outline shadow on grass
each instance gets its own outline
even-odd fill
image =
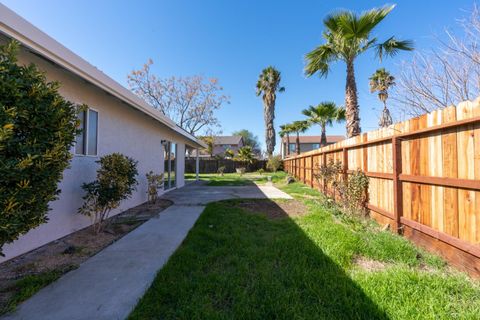
[[[321,251],[278,204],[270,200],[263,200],[263,207],[267,201],[270,212],[279,211],[273,216],[282,218],[272,219],[261,211],[256,214],[239,207],[240,200],[228,200],[209,204],[181,246],[158,274],[152,285],[131,315],[129,319],[189,319],[193,318],[208,319],[342,319],[388,319],[386,315],[338,265]]]

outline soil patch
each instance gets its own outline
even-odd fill
[[[21,290],[22,280],[34,276],[42,277],[53,273],[59,276],[77,267],[83,262],[136,228],[171,205],[171,201],[158,198],[155,204],[145,203],[125,211],[108,219],[107,227],[98,234],[94,234],[92,227],[88,227],[77,231],[57,240],[0,264],[0,314],[8,310],[13,296]]]
[[[258,214],[259,213],[263,214],[272,219],[301,216],[308,213],[308,209],[302,202],[295,200],[287,200],[279,201],[281,200],[263,199],[256,199],[254,200],[241,200],[235,203],[235,206],[244,209],[249,212]]]
[[[359,266],[362,269],[366,271],[372,272],[381,271],[388,267],[388,264],[380,261],[369,259],[365,257],[361,256],[356,256],[353,261],[355,265]]]

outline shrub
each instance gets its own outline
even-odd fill
[[[220,176],[224,176],[224,172],[226,169],[226,167],[224,166],[220,166],[217,171],[218,174],[220,174]]]
[[[157,199],[159,186],[162,186],[164,177],[164,173],[158,174],[154,174],[152,170],[150,172],[146,174],[147,182],[147,186],[148,202],[153,203],[155,203]]]
[[[280,155],[276,155],[274,156],[270,156],[267,162],[266,166],[269,171],[276,172],[281,168],[282,164],[282,159]]]
[[[57,199],[60,192],[58,185],[64,171],[68,166],[71,155],[70,150],[78,133],[77,106],[67,101],[58,93],[59,82],[47,82],[45,75],[32,64],[27,66],[17,65],[18,42],[11,42],[0,47],[0,205],[1,209],[0,220],[0,254],[3,246],[16,240],[19,236],[40,225],[48,220],[49,202]]]
[[[367,192],[369,184],[369,179],[364,172],[358,169],[349,176],[347,181],[344,181],[343,174],[343,165],[340,161],[335,162],[331,159],[328,164],[319,166],[318,173],[314,175],[319,181],[323,181],[326,185],[326,186],[331,188],[333,192],[333,197],[331,200],[339,202],[347,214],[364,216],[366,212]]]
[[[335,190],[340,191],[339,189],[341,180],[340,178],[343,168],[342,163],[339,161],[336,162],[331,158],[327,164],[323,164],[318,167],[318,173],[314,174],[314,177],[321,182],[325,183],[325,185],[331,187]]]
[[[260,168],[258,171],[259,174],[262,175],[266,172],[265,171],[263,168]]]
[[[254,162],[255,158],[255,156],[251,147],[250,146],[246,146],[239,148],[236,159],[234,160],[238,161],[243,162],[247,164],[251,164]]]
[[[364,215],[366,212],[367,192],[369,185],[369,179],[364,172],[358,169],[349,176],[348,181],[345,187],[344,198],[344,205],[350,213],[359,213]]]
[[[135,189],[137,182],[136,178],[137,174],[137,161],[118,153],[114,153],[103,157],[96,163],[100,163],[100,167],[97,171],[97,179],[92,182],[83,184],[82,187],[86,193],[83,198],[85,201],[82,207],[78,209],[79,213],[90,216],[93,222],[95,233],[99,233],[103,228],[104,223],[112,209],[116,208],[120,205],[121,201],[129,198]]]

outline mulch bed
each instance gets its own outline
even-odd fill
[[[295,200],[283,200],[261,199],[256,199],[254,200],[241,200],[235,203],[235,206],[243,209],[249,212],[259,214],[257,213],[263,214],[272,219],[301,216],[308,213],[308,209],[302,202]]]
[[[125,211],[108,219],[107,227],[100,234],[95,234],[91,226],[77,231],[57,240],[51,242],[45,245],[0,264],[0,310],[4,309],[10,299],[16,292],[16,283],[28,276],[41,274],[49,272],[58,272],[62,274],[76,268],[83,262],[136,228],[152,217],[157,215],[172,204],[170,200],[158,199],[154,204],[149,203],[145,203]]]

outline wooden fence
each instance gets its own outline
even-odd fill
[[[218,172],[218,168],[225,167],[224,173],[231,173],[236,172],[236,168],[245,167],[248,172],[256,171],[261,169],[266,170],[266,160],[255,160],[252,164],[247,164],[243,162],[237,161],[230,159],[205,159],[201,158],[199,161],[199,173],[205,173],[209,174]],[[185,158],[185,173],[195,173],[196,167],[196,158]]]
[[[388,128],[369,132],[322,148],[285,159],[284,164],[286,171],[312,187],[324,189],[322,182],[315,179],[320,165],[327,163],[332,159],[342,162],[345,177],[354,170],[360,169],[370,178],[368,207],[372,217],[381,223],[389,223],[392,230],[403,234],[421,245],[439,252],[454,264],[473,274],[480,274],[480,98],[472,102],[465,102],[415,118],[395,124]]]

